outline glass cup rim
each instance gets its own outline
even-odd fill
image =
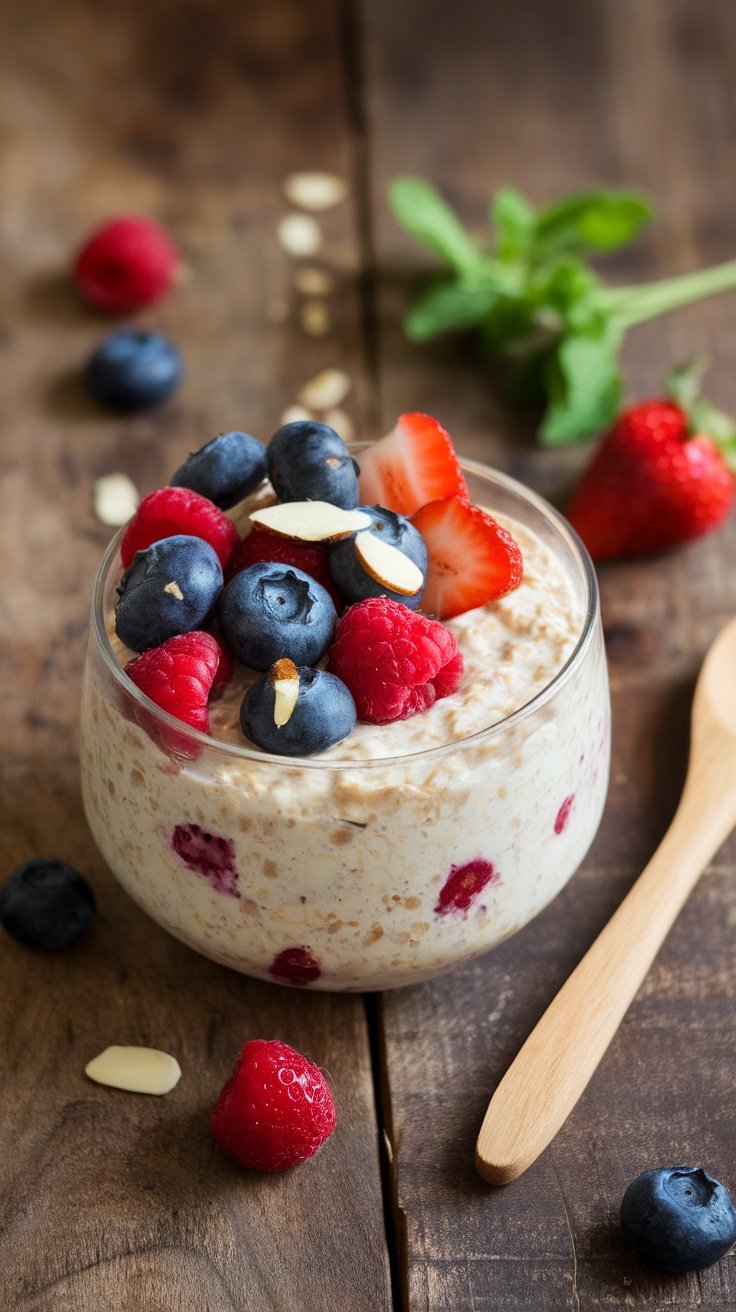
[[[380,757],[331,760],[305,757],[294,758],[268,753],[258,748],[221,741],[189,726],[156,705],[128,677],[116,659],[105,624],[103,607],[105,587],[127,525],[121,527],[107,546],[97,569],[92,590],[91,631],[106,668],[123,692],[164,726],[186,736],[201,747],[235,761],[254,761],[262,765],[272,764],[282,769],[344,771],[391,767],[400,768],[413,762],[434,760],[456,751],[462,751],[499,736],[540,710],[569,680],[583,662],[591,642],[599,612],[599,590],[593,562],[582,540],[561,513],[542,497],[509,475],[478,462],[459,456],[462,470],[500,486],[523,501],[532,505],[571,550],[582,570],[585,587],[585,614],[579,635],[567,660],[546,684],[530,699],[508,715],[464,737],[404,754]]]

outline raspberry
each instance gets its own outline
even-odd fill
[[[238,873],[235,863],[234,845],[232,840],[206,831],[196,824],[183,824],[175,826],[172,837],[172,847],[175,853],[188,868],[199,874],[210,883],[215,891],[238,898],[240,894],[237,887]]]
[[[454,634],[441,623],[429,619],[386,597],[366,599],[349,608],[338,622],[327,668],[346,684],[355,702],[359,719],[373,723],[389,723],[425,711],[439,698],[450,695],[457,689],[463,669],[463,661]]]
[[[436,915],[445,915],[453,911],[467,912],[473,902],[488,884],[498,882],[499,876],[490,862],[482,858],[477,858],[461,866],[453,866],[442,888],[434,910]]]
[[[230,577],[254,563],[271,562],[295,566],[311,576],[327,590],[334,602],[339,614],[345,604],[336,589],[330,572],[328,551],[322,546],[281,538],[254,524],[233,555],[229,571]]]
[[[253,1039],[244,1046],[232,1075],[222,1089],[211,1119],[212,1128],[216,1139],[225,1152],[241,1165],[255,1170],[278,1172],[303,1162],[315,1153],[333,1132],[337,1120],[331,1090],[322,1072],[302,1054],[284,1042],[273,1040]]]
[[[196,630],[171,637],[161,646],[149,649],[126,665],[125,672],[134,684],[160,708],[188,725],[205,733],[209,731],[208,695],[219,664],[220,654],[216,640],[209,634]],[[156,717],[140,707],[135,707],[135,719],[154,741],[166,751],[191,760],[199,756],[199,747],[186,737],[159,723]]]
[[[218,666],[210,689],[209,700],[213,701],[220,698],[231,681],[235,672],[236,660],[234,655],[224,639],[218,635],[212,635],[218,647],[220,657]]]
[[[224,571],[239,541],[238,534],[234,524],[214,503],[197,493],[185,488],[167,486],[155,490],[143,498],[121,541],[121,557],[125,570],[129,567],[137,551],[144,549],[160,539],[181,534],[198,537],[208,542],[216,552]]]
[[[299,986],[306,985],[313,982],[321,976],[321,969],[319,963],[309,949],[304,947],[290,947],[279,952],[272,962],[268,972],[272,977],[280,982]]]
[[[179,261],[177,252],[166,232],[151,219],[132,216],[113,219],[94,232],[78,254],[75,265],[75,278],[81,294],[97,308],[108,311],[127,311],[154,302],[167,293],[172,286]]]

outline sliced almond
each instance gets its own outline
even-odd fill
[[[275,696],[274,709],[274,721],[278,729],[282,727],[289,721],[297,702],[299,691],[299,677],[297,667],[289,658],[282,658],[272,665],[268,674],[268,682],[273,687]]]
[[[171,1091],[181,1078],[181,1068],[175,1058],[162,1051],[144,1047],[111,1045],[86,1065],[85,1070],[87,1077],[99,1084],[127,1091],[161,1096]]]
[[[343,179],[335,174],[322,171],[301,171],[289,175],[285,180],[283,186],[284,194],[290,203],[301,208],[314,211],[323,211],[331,208],[344,201],[348,189]]]
[[[319,225],[312,216],[304,214],[292,213],[283,217],[278,224],[277,233],[278,239],[282,247],[287,253],[296,258],[313,256],[319,250],[322,240],[322,235]]]
[[[93,496],[94,510],[97,517],[104,524],[113,527],[118,527],[126,523],[136,511],[140,498],[137,488],[127,474],[120,472],[103,476],[95,482]]]
[[[290,405],[281,413],[280,420],[281,425],[285,425],[293,422],[302,421],[313,419],[313,415],[305,407],[298,405]]]
[[[331,329],[331,316],[326,302],[315,298],[305,299],[300,309],[300,322],[304,331],[308,336],[315,337],[325,336]]]
[[[377,534],[370,531],[362,531],[357,534],[354,544],[359,561],[366,573],[382,586],[401,595],[412,596],[419,592],[424,583],[424,577],[420,569],[403,551],[388,543]]]
[[[298,400],[305,406],[313,410],[330,410],[340,405],[350,390],[351,386],[350,376],[343,370],[338,368],[328,368],[321,371],[304,386],[298,395]]]
[[[173,596],[182,602],[184,598],[182,590],[176,581],[170,581],[164,588],[164,592]]]
[[[296,290],[303,295],[310,296],[328,296],[334,290],[336,282],[334,274],[326,269],[315,266],[305,266],[295,270],[293,280]]]
[[[323,422],[337,431],[345,443],[349,443],[352,439],[354,435],[354,428],[353,423],[349,415],[343,409],[338,408],[329,410],[322,415]]]
[[[249,517],[251,522],[281,537],[308,542],[336,541],[353,533],[370,527],[372,522],[369,516],[359,510],[346,510],[326,502],[316,500],[280,503],[254,511]]]

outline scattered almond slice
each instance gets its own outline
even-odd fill
[[[335,541],[371,526],[372,521],[368,515],[358,510],[346,510],[326,502],[316,500],[280,503],[254,511],[249,517],[251,522],[281,537],[308,542]]]
[[[327,296],[334,290],[336,282],[335,276],[329,270],[313,266],[307,266],[295,270],[293,282],[296,290],[303,295],[310,296]]]
[[[349,415],[343,410],[339,408],[329,410],[323,414],[323,422],[337,431],[345,443],[349,443],[352,439],[354,435],[354,428],[353,423]]]
[[[313,419],[313,415],[305,407],[298,405],[292,405],[285,408],[280,417],[281,426],[294,422],[309,420]]]
[[[283,216],[278,225],[277,230],[278,239],[282,247],[287,253],[296,258],[300,258],[312,256],[319,250],[322,242],[322,234],[319,226],[315,219],[309,215],[294,213]]]
[[[95,514],[102,523],[112,527],[122,526],[133,516],[140,502],[140,495],[134,483],[125,473],[112,473],[99,478],[94,484],[93,501]]]
[[[331,316],[327,305],[324,301],[310,298],[303,303],[300,310],[300,320],[302,328],[308,336],[316,337],[325,336],[331,329]]]
[[[87,1077],[99,1084],[127,1091],[160,1096],[170,1092],[177,1084],[181,1076],[181,1069],[176,1059],[162,1051],[145,1047],[111,1045],[86,1065],[85,1070]]]
[[[346,183],[338,175],[322,171],[301,171],[289,175],[285,180],[283,186],[284,195],[291,204],[307,210],[322,211],[332,208],[343,201],[347,193]]]
[[[296,705],[299,693],[299,677],[297,667],[289,658],[282,658],[274,663],[269,670],[268,680],[274,690],[275,697],[274,708],[274,721],[278,729],[288,722]]]
[[[401,550],[385,541],[377,534],[370,531],[361,531],[356,536],[354,546],[361,566],[374,580],[391,591],[407,596],[413,596],[420,591],[424,583],[424,576],[416,564]]]
[[[321,371],[302,388],[298,395],[298,400],[305,406],[313,410],[330,410],[340,405],[351,389],[351,380],[349,376],[344,370],[337,368],[328,368]]]

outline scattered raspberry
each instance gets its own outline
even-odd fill
[[[329,557],[327,549],[317,544],[311,544],[282,538],[255,524],[233,554],[229,570],[230,577],[254,563],[273,562],[294,566],[306,572],[326,589],[335,603],[339,614],[345,604],[334,586],[329,567]]]
[[[214,503],[197,493],[185,488],[168,486],[154,490],[142,500],[122,539],[121,556],[124,569],[129,567],[137,551],[144,549],[160,539],[180,534],[199,537],[208,542],[216,552],[224,571],[239,541],[238,534],[234,524]]]
[[[331,1092],[322,1071],[302,1054],[284,1042],[273,1040],[253,1039],[244,1046],[232,1075],[223,1087],[212,1115],[211,1124],[216,1140],[226,1153],[243,1167],[269,1172],[278,1172],[299,1164],[313,1155],[329,1137],[335,1128],[336,1114]]]
[[[134,684],[160,708],[205,734],[209,731],[208,696],[221,657],[216,640],[209,634],[195,630],[188,633],[171,637],[161,646],[150,649],[126,664],[125,672]],[[141,708],[135,707],[135,718],[154,741],[166,751],[191,759],[199,755],[199,747],[186,737],[161,724],[155,716]]]
[[[219,664],[210,689],[209,700],[214,701],[220,698],[231,681],[235,672],[236,658],[224,639],[218,635],[212,635],[219,649]]]
[[[175,826],[172,837],[172,849],[187,867],[199,874],[209,882],[215,891],[238,898],[240,894],[237,886],[238,878],[233,840],[206,831],[196,824],[185,824]]]
[[[575,799],[575,794],[566,797],[559,809],[554,824],[554,830],[555,834],[561,834],[565,828]]]
[[[499,876],[490,862],[480,857],[460,866],[453,866],[442,888],[434,910],[436,915],[445,915],[454,911],[467,912],[473,902],[485,887],[492,883],[498,882]]]
[[[283,983],[295,985],[306,985],[315,981],[321,976],[321,969],[319,963],[308,948],[302,947],[291,947],[283,950],[277,955],[269,968],[269,974],[275,979]]]
[[[359,719],[373,723],[387,723],[409,717],[426,710],[439,698],[451,695],[458,687],[463,668],[462,658],[454,634],[439,622],[431,620],[386,597],[366,599],[349,608],[338,622],[334,641],[329,653],[328,669],[346,684],[355,702]]]
[[[152,220],[142,217],[120,217],[105,224],[92,235],[77,256],[75,267],[75,279],[82,296],[99,309],[110,311],[127,311],[152,303],[167,293],[173,284],[179,261],[177,252],[166,232]]]

